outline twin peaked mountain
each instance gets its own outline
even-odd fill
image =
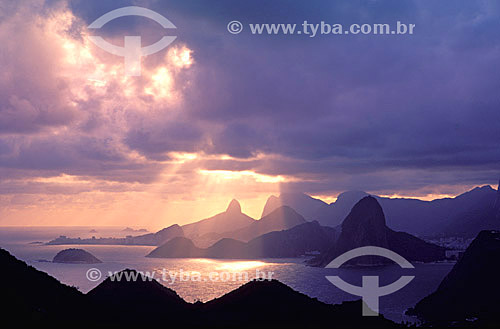
[[[255,258],[274,257],[283,258],[300,256],[309,251],[327,251],[335,241],[335,228],[321,227],[318,222],[308,222],[294,210],[287,206],[281,206],[259,220],[254,220],[243,214],[237,201],[233,200],[225,212],[199,222],[182,226],[185,236],[173,238],[150,253],[148,257],[176,258],[183,257],[236,258]],[[245,220],[249,224],[245,226],[242,225]],[[232,223],[234,219],[236,226]]]
[[[242,241],[248,241],[261,235],[269,232],[288,229],[300,224],[306,223],[305,219],[293,209],[287,206],[279,207],[259,220],[255,220],[241,212],[240,204],[236,200],[232,200],[229,205],[226,211],[207,219],[202,220],[198,222],[182,226],[185,236],[196,241],[196,244],[201,247],[207,247],[223,238],[231,238]]]
[[[342,193],[335,202],[329,204],[301,193],[283,193],[279,197],[271,196],[265,205],[261,220],[256,220],[242,213],[240,205],[235,199],[231,201],[226,211],[214,216],[182,227],[176,224],[155,233],[117,238],[82,239],[59,237],[48,244],[118,244],[159,246],[147,256],[154,257],[204,257],[229,258],[295,257],[310,253],[321,254],[312,262],[317,265],[323,265],[342,251],[365,245],[375,245],[391,249],[411,260],[430,261],[444,258],[444,250],[415,237],[457,236],[474,237],[482,230],[500,229],[500,192],[488,186],[482,186],[455,197],[426,201],[411,199],[395,199],[373,196],[361,191],[350,191]]]
[[[410,261],[433,261],[445,259],[445,249],[441,247],[431,244],[406,233],[393,231],[386,226],[384,213],[377,200],[369,195],[360,200],[353,208],[342,224],[341,228],[334,228],[320,225],[317,221],[308,222],[300,215],[288,206],[281,206],[265,215],[261,220],[252,222],[248,226],[231,231],[206,233],[204,229],[208,228],[208,223],[213,220],[213,227],[220,227],[224,230],[229,227],[229,223],[225,226],[221,224],[231,216],[241,216],[241,210],[235,206],[234,199],[226,212],[200,222],[192,224],[187,231],[187,237],[176,237],[151,252],[148,257],[170,258],[189,257],[230,258],[268,258],[275,257],[280,258],[297,257],[314,252],[319,253],[311,265],[323,266],[339,255],[353,248],[369,245],[373,245],[387,248],[397,252]],[[190,239],[206,242],[207,233],[212,239],[216,234],[218,241],[206,248],[202,248]]]
[[[183,234],[171,239],[150,253],[148,257],[195,257],[230,258],[296,257],[312,253],[319,254],[311,261],[312,265],[323,266],[337,256],[353,248],[369,245],[379,246],[393,250],[409,260],[426,262],[445,259],[445,249],[429,243],[412,235],[434,236],[438,235],[453,236],[475,236],[480,230],[500,228],[500,192],[487,186],[474,189],[456,197],[429,201],[410,199],[393,199],[374,196],[368,196],[365,192],[353,191],[342,193],[334,203],[329,204],[301,193],[285,193],[277,197],[271,196],[265,205],[261,220],[255,220],[242,213],[240,205],[236,200],[232,200],[225,212],[198,222],[182,226]],[[359,260],[371,263],[375,260]]]

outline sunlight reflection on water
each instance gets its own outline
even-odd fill
[[[211,264],[213,265],[213,271],[223,271],[236,272],[263,267],[263,266],[278,265],[275,263],[269,263],[261,261],[234,260],[232,261],[223,260],[207,259],[190,259],[189,261],[194,263]]]
[[[154,271],[159,282],[175,291],[189,303],[197,300],[206,301],[219,297],[243,285],[246,281],[237,276],[235,281],[230,276],[228,280],[211,281],[208,277],[210,272],[229,273],[247,272],[249,281],[255,277],[256,271],[265,272],[274,272],[273,277],[298,291],[325,302],[333,304],[348,300],[356,300],[360,297],[350,295],[333,286],[324,276],[329,275],[338,275],[351,284],[360,285],[362,275],[380,275],[381,284],[389,284],[401,275],[401,269],[395,265],[376,268],[349,268],[337,270],[304,266],[303,259],[222,260],[218,259],[160,259],[143,257],[155,247],[139,246],[70,246],[74,248],[83,248],[102,260],[103,264],[59,264],[48,262],[38,262],[39,259],[51,260],[58,251],[68,248],[68,246],[31,245],[29,241],[42,241],[57,235],[53,232],[18,232],[14,229],[0,230],[0,246],[39,270],[46,272],[66,284],[76,286],[85,294],[101,282],[90,282],[85,275],[88,268],[97,268],[104,274],[102,280],[107,274],[129,268],[141,271]],[[416,302],[434,291],[454,264],[439,263],[437,264],[415,264],[414,274],[415,278],[407,287],[391,295],[383,297],[380,302],[380,312],[389,318],[398,322],[404,319],[403,312],[409,307],[414,306]],[[200,281],[182,281],[177,277],[176,281],[160,279],[164,269],[168,272],[200,273]],[[16,233],[22,233],[21,238],[16,238]]]

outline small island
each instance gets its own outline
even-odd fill
[[[126,228],[122,230],[122,232],[135,233],[146,233],[149,231],[143,228],[139,229],[135,229],[128,227],[126,227]]]
[[[66,249],[59,252],[53,259],[52,263],[60,263],[81,264],[92,264],[101,263],[103,262],[85,250],[81,249],[69,248],[71,249]]]

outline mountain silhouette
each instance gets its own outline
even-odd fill
[[[198,248],[190,239],[183,237],[177,237],[156,248],[149,253],[146,257],[159,258],[199,258],[204,257],[205,250],[201,248]]]
[[[433,230],[444,236],[457,236],[475,237],[480,231],[490,229],[500,229],[500,221],[496,220],[494,208],[496,197],[498,193],[488,185],[475,188],[454,198],[432,201],[432,209],[433,213],[427,219],[426,225]],[[429,220],[435,220],[437,223],[429,223]],[[429,233],[425,235],[433,235]]]
[[[0,310],[1,319],[3,324],[15,323],[17,327],[26,324],[53,323],[70,323],[80,316],[80,310],[85,309],[86,300],[85,296],[75,288],[62,284],[54,278],[43,272],[39,271],[23,262],[17,259],[4,249],[0,249],[0,289],[4,303]]]
[[[235,231],[227,231],[223,233],[216,233],[214,232],[206,234],[200,237],[196,236],[192,237],[193,242],[199,247],[208,247],[220,240],[226,238],[238,240],[245,242],[264,234],[274,231],[285,230],[306,222],[306,220],[298,213],[293,209],[287,206],[281,206],[259,220],[254,220],[248,225]]]
[[[286,206],[283,206],[276,209],[269,214],[257,221],[255,221],[250,225],[241,229],[229,233],[227,236],[242,241],[248,241],[263,234],[279,230],[284,230],[289,229],[297,225],[305,223],[306,221],[303,216],[290,207]]]
[[[464,204],[471,203],[467,209],[453,216],[453,218],[445,225],[441,231],[441,235],[450,236],[455,235],[468,237],[476,235],[482,230],[500,229],[500,217],[498,216],[499,212],[495,207],[496,201],[491,192],[495,191],[487,187],[486,188],[474,190],[468,193],[472,193],[477,200],[474,204],[470,200],[464,201]]]
[[[316,221],[301,224],[287,230],[275,231],[262,235],[246,243],[238,240],[228,238],[224,238],[207,248],[198,248],[190,239],[179,237],[171,240],[150,252],[146,257],[161,258],[223,258],[246,259],[269,258],[289,258],[298,257],[315,251],[320,252],[328,250],[334,244],[336,237],[336,233],[335,229],[321,226]]]
[[[205,323],[217,323],[218,326],[226,328],[238,328],[242,325],[246,328],[390,328],[399,326],[381,317],[361,317],[361,301],[345,302],[339,305],[329,305],[300,293],[280,282],[275,280],[254,281],[254,280],[223,296],[201,305],[202,319]]]
[[[390,198],[374,196],[379,202],[384,210],[388,226],[397,231],[402,231],[421,236],[446,236],[459,235],[473,238],[480,231],[486,229],[500,229],[500,192],[487,185],[482,187],[477,187],[456,197],[425,201],[416,199],[400,198]],[[318,220],[322,226],[337,227],[348,214],[354,205],[368,194],[362,191],[348,191],[340,194],[335,202],[329,204],[302,193],[284,193],[278,197],[270,197],[264,208],[266,214],[279,205],[287,205],[294,209],[308,220]]]
[[[192,304],[187,303],[172,290],[162,285],[152,277],[148,277],[134,270],[127,269],[114,274],[112,277],[107,278],[96,287],[87,293],[89,302],[93,304],[98,311],[97,318],[101,319],[102,323],[108,325],[118,325],[116,324],[129,325],[132,323],[145,324],[157,323],[167,321],[171,325],[177,326],[183,324],[183,315],[192,308]]]
[[[237,289],[208,302],[187,303],[172,290],[165,287],[151,277],[129,269],[113,274],[84,296],[75,288],[66,286],[50,276],[27,265],[0,248],[0,288],[5,302],[0,311],[3,325],[65,327],[141,327],[146,325],[165,326],[176,328],[361,328],[391,328],[400,326],[382,316],[372,317],[361,317],[361,301],[347,302],[337,305],[326,304],[298,292],[276,280],[247,282]]]
[[[497,327],[500,323],[498,316],[498,311],[500,304],[500,287],[498,280],[500,269],[500,231],[481,231],[469,246],[462,257],[443,280],[435,292],[421,300],[414,308],[409,310],[409,314],[417,316],[429,325],[440,326],[447,326],[452,325],[456,326]]]
[[[494,205],[494,208],[496,212],[497,218],[500,218],[500,179],[499,182],[497,190],[497,194]]]
[[[336,327],[349,328],[392,328],[398,325],[382,317],[361,317],[361,301],[345,302],[339,305],[328,305],[298,292],[276,280],[253,280],[220,297],[205,303],[199,302],[193,304],[187,303],[174,292],[155,281],[139,275],[137,281],[131,282],[122,279],[118,282],[107,279],[93,290],[88,293],[90,302],[101,310],[98,314],[101,323],[108,325],[153,324],[166,324],[178,328],[303,328],[332,328],[332,321]],[[134,270],[126,270],[117,274],[136,274]]]
[[[86,251],[82,249],[78,249],[70,248],[71,249],[66,249],[59,252],[55,255],[52,262],[57,263],[63,263],[84,264],[90,264],[103,263],[98,258]]]
[[[282,206],[283,206],[282,201],[277,197],[273,195],[271,195],[267,200],[262,212],[261,218],[266,216],[272,212],[273,211]]]
[[[422,261],[427,262],[441,260],[445,259],[445,248],[440,247],[426,242],[407,233],[401,232],[396,232],[387,227],[383,210],[378,201],[374,197],[368,196],[362,199],[354,206],[349,214],[342,223],[340,236],[333,247],[328,251],[311,262],[311,264],[319,266],[325,266],[337,257],[348,251],[359,247],[368,246],[376,246],[385,248],[396,252],[410,261]],[[363,256],[349,262],[352,264],[377,264],[387,261],[375,256]]]
[[[498,212],[499,215],[500,213],[500,179],[499,182],[497,190],[497,194],[494,205],[494,209]]]
[[[134,244],[143,245],[160,245],[164,243],[170,239],[181,236],[184,236],[184,231],[178,224],[174,224],[170,226],[160,230],[158,232],[141,235],[129,238],[128,239],[133,241]]]
[[[242,212],[240,203],[235,199],[232,199],[228,206],[225,213],[237,215],[235,214],[241,214]]]
[[[278,197],[274,196],[270,196],[265,204],[262,216],[263,217],[269,214],[273,211],[282,206],[288,206],[292,208],[309,220],[317,220],[321,223],[328,222],[328,218],[330,218],[330,208],[328,204],[318,199],[313,198],[304,193],[290,192],[284,192]]]
[[[248,226],[254,223],[255,220],[241,212],[241,207],[238,201],[233,199],[228,206],[226,211],[211,217],[194,223],[183,225],[182,228],[184,230],[185,236],[195,241],[198,246],[207,246],[218,240],[217,237],[222,234],[240,229]]]
[[[336,229],[321,226],[317,221],[313,221],[298,225],[286,230],[270,232],[253,239],[248,242],[247,247],[256,257],[267,258],[289,258],[298,257],[310,252],[322,252],[328,250],[335,242],[337,235]]]
[[[247,243],[237,240],[229,238],[223,238],[208,248],[204,249],[202,252],[202,257],[211,258],[231,258],[235,259],[242,258],[240,259],[251,258],[257,258],[257,254],[248,248]]]

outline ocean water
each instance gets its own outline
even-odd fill
[[[272,277],[284,283],[298,291],[327,303],[334,304],[349,300],[356,300],[361,297],[351,295],[337,288],[326,279],[326,275],[337,275],[347,282],[359,286],[364,275],[379,276],[380,285],[386,285],[396,280],[402,275],[414,275],[415,279],[405,287],[397,292],[380,298],[380,313],[397,322],[415,320],[404,315],[405,310],[435,290],[454,264],[450,263],[415,264],[415,269],[402,269],[396,265],[332,269],[317,268],[304,265],[305,259],[218,260],[212,259],[157,259],[143,257],[155,247],[143,246],[93,246],[89,245],[51,246],[32,242],[46,242],[60,235],[87,237],[94,235],[97,237],[120,236],[128,235],[117,228],[98,228],[98,233],[90,233],[91,228],[81,227],[65,228],[61,227],[15,228],[3,226],[0,230],[0,246],[39,270],[44,271],[64,283],[75,287],[85,293],[91,290],[110,274],[128,268],[138,270],[155,279],[164,285],[174,290],[184,299],[191,302],[198,300],[207,301],[223,295],[240,286],[257,275],[269,277],[272,271]],[[61,250],[68,248],[83,248],[104,262],[100,264],[58,264],[39,260],[50,260]]]

